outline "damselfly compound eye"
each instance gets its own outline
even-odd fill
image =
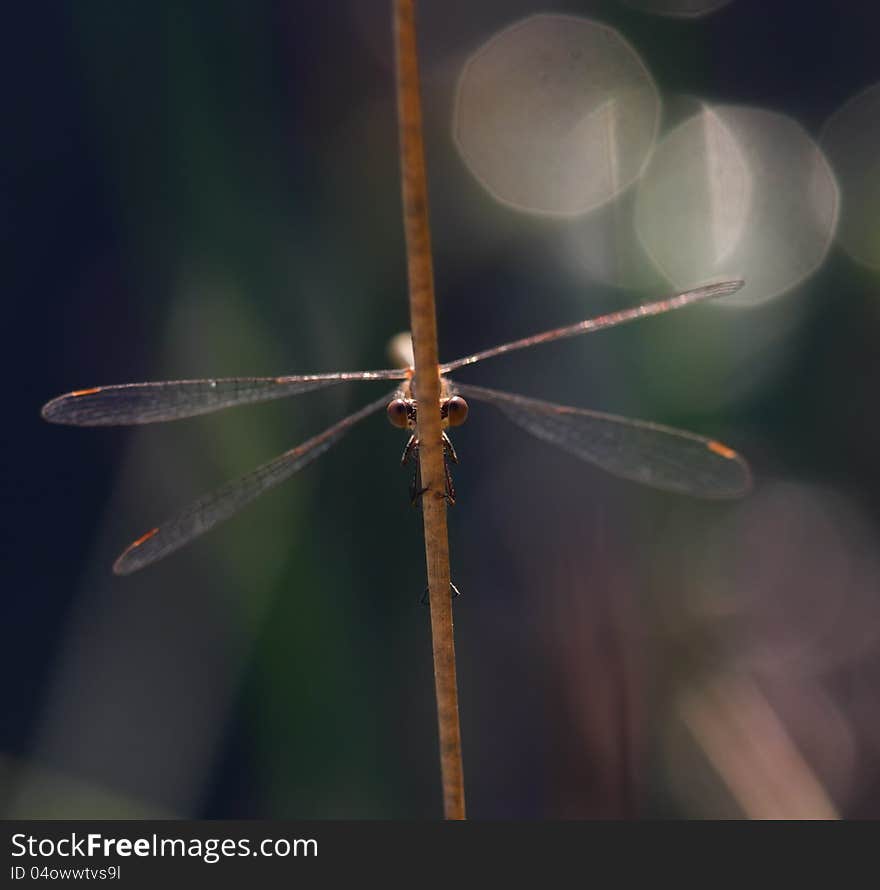
[[[460,396],[453,396],[446,402],[447,416],[449,425],[453,427],[461,426],[466,421],[468,414],[468,405],[464,398]]]
[[[394,426],[401,429],[406,429],[408,425],[409,415],[409,410],[406,402],[402,399],[393,399],[387,406],[386,411],[389,422]]]

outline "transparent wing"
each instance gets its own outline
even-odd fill
[[[742,279],[712,284],[676,294],[665,299],[596,317],[497,346],[453,361],[441,366],[441,373],[445,374],[458,368],[513,351],[544,343],[604,329],[646,317],[661,314],[696,303],[729,295],[741,289],[745,283]]]
[[[530,433],[604,469],[612,474],[662,489],[706,498],[725,498],[741,496],[750,488],[751,480],[748,465],[740,455],[721,443],[695,434],[660,425],[542,401],[474,386],[456,384],[456,390],[467,398],[490,403],[502,411],[510,420]]]
[[[57,397],[44,405],[41,412],[44,419],[56,423],[86,426],[132,425],[166,421],[196,416],[239,405],[266,401],[298,394],[351,380],[398,380],[407,377],[407,369],[386,370],[261,378],[253,377],[171,381],[113,385],[76,391]]]
[[[358,422],[386,406],[391,395],[389,394],[357,411],[307,441],[247,474],[199,498],[176,517],[151,530],[132,543],[120,556],[114,564],[114,573],[122,575],[129,574],[170,554],[233,515],[264,492],[287,479],[325,452]]]

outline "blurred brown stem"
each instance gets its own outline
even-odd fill
[[[394,23],[404,225],[406,238],[412,339],[414,352],[414,388],[418,404],[417,429],[422,484],[425,489],[422,501],[439,731],[439,741],[445,818],[465,819],[464,791],[453,631],[445,491],[444,455],[441,437],[440,384],[432,262],[413,0],[394,0]]]

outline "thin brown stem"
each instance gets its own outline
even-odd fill
[[[444,458],[441,436],[440,383],[432,262],[413,0],[395,0],[394,15],[403,206],[407,253],[412,337],[414,353],[414,389],[418,404],[418,429],[420,470],[424,492],[422,502],[438,717],[441,768],[445,818],[465,819],[463,776],[451,599],[449,555],[446,513]]]

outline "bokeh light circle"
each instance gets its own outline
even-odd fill
[[[852,98],[830,117],[823,128],[820,141],[834,166],[843,195],[840,225],[838,231],[838,242],[857,261],[872,268],[880,268],[880,84],[875,84]]]
[[[681,18],[698,18],[709,15],[728,5],[732,0],[624,0],[625,4],[645,12],[658,15]]]
[[[475,52],[464,67],[458,86],[453,128],[457,148],[472,174],[498,200],[519,209],[535,213],[568,215],[584,213],[609,201],[638,177],[655,142],[661,104],[653,80],[635,50],[612,28],[583,18],[545,14],[530,17],[500,32]]]
[[[820,266],[827,254],[837,225],[839,200],[837,182],[821,150],[798,123],[778,113],[742,106],[704,106],[701,111],[672,130],[659,144],[639,185],[636,203],[636,230],[650,257],[676,287],[684,288],[716,276],[745,278],[747,286],[722,302],[746,307],[773,298],[801,283]]]

